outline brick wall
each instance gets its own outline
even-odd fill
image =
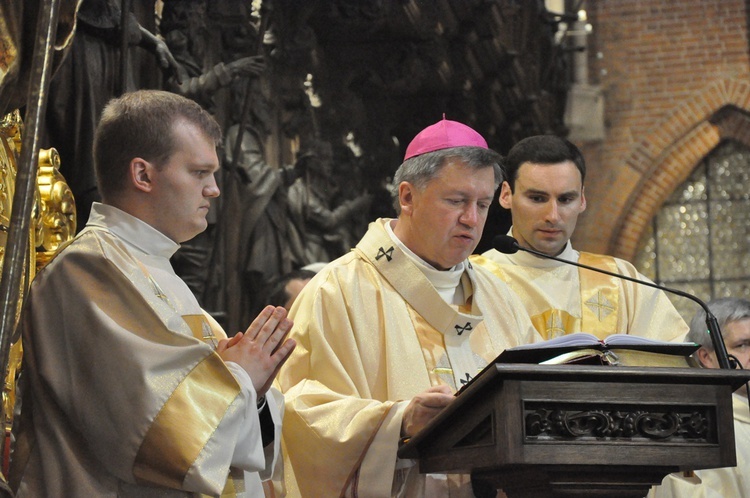
[[[750,112],[750,68],[748,58],[748,25],[745,1],[739,0],[587,0],[585,9],[595,30],[589,39],[590,84],[600,84],[604,92],[606,137],[602,143],[580,144],[587,159],[586,193],[588,208],[581,218],[573,241],[578,249],[607,253],[630,259],[636,253],[641,234],[663,202],[689,175],[695,167],[722,139],[732,137],[748,143],[748,120],[742,111]]]

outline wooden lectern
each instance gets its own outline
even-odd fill
[[[418,459],[421,473],[470,473],[477,486],[503,490],[509,498],[596,497],[644,497],[652,485],[659,484],[667,474],[679,471],[732,466],[736,464],[731,393],[750,379],[749,371],[687,368],[506,364],[495,363],[474,381],[422,431],[401,446],[398,457]]]

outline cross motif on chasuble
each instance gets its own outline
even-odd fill
[[[603,295],[601,291],[598,292],[584,303],[598,318],[600,322],[603,320],[613,312],[615,311],[614,305]]]
[[[392,259],[392,256],[394,249],[393,245],[390,248],[386,250],[382,247],[379,248],[376,256],[375,259],[379,261],[384,255],[389,263]]]
[[[547,321],[546,326],[547,339],[563,336],[567,333],[564,326],[562,319],[559,313],[552,313]]]
[[[472,380],[472,376],[468,373],[466,373],[465,376],[465,378],[461,379],[460,380],[461,385],[463,386],[465,385]]]
[[[459,323],[454,326],[457,333],[460,337],[465,331],[469,331],[473,330],[473,328],[470,322],[467,322],[466,325],[462,326]]]

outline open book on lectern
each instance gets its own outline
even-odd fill
[[[507,349],[496,358],[496,362],[507,363],[534,363],[539,364],[584,363],[618,365],[630,364],[631,357],[635,360],[640,357],[648,357],[640,354],[628,354],[628,352],[641,352],[664,355],[663,362],[672,363],[669,358],[683,359],[689,356],[700,347],[696,343],[677,343],[661,341],[628,334],[613,334],[602,340],[589,333],[573,333],[542,342],[527,344]],[[590,356],[597,357],[591,361],[586,361]],[[633,366],[653,366],[637,364]]]
[[[661,341],[628,334],[613,334],[602,340],[590,333],[573,333],[545,341],[518,346],[504,350],[481,372],[475,378],[496,363],[561,364],[577,364],[650,367],[691,367],[689,356],[701,346],[690,342],[677,343]],[[467,384],[459,392],[463,391]]]

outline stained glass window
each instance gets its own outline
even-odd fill
[[[750,298],[750,149],[734,141],[726,141],[721,144],[699,164],[686,182],[679,186],[663,206],[642,238],[641,246],[634,263],[639,270],[657,283],[693,294],[705,301],[728,296]],[[697,309],[697,304],[685,298],[669,295],[672,301],[688,323]]]

